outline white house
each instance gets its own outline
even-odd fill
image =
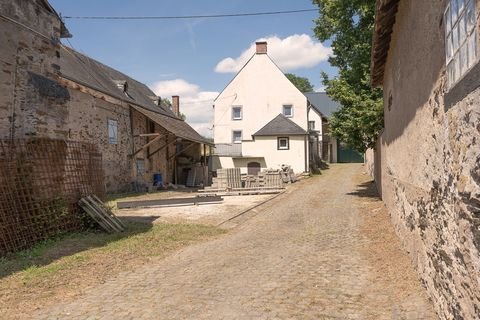
[[[268,55],[266,42],[256,42],[256,52],[231,81],[215,100],[214,107],[214,135],[215,151],[213,159],[213,169],[222,168],[241,168],[242,173],[255,173],[264,168],[280,168],[282,164],[290,165],[296,173],[308,172],[310,168],[310,160],[320,157],[318,148],[312,148],[312,154],[308,154],[311,145],[318,146],[318,141],[315,137],[322,134],[322,122],[320,113],[310,108],[306,96],[295,87],[275,64]],[[312,117],[310,126],[314,126],[313,130],[309,130],[309,117]]]

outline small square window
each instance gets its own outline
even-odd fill
[[[240,106],[233,106],[232,109],[232,120],[242,120],[243,115],[242,112],[242,107]]]
[[[277,139],[277,146],[278,150],[289,150],[289,138],[287,137],[280,137],[278,138]]]
[[[232,136],[232,142],[235,143],[241,143],[242,141],[242,131],[238,130],[240,131],[233,131]]]
[[[117,144],[118,142],[118,122],[115,120],[108,119],[107,124],[108,122],[108,143],[111,144]]]
[[[308,121],[308,124],[309,130],[315,130],[315,121]]]
[[[283,105],[283,115],[286,117],[293,117],[293,106],[291,105]]]

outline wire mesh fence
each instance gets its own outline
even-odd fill
[[[23,139],[19,140],[0,140],[0,256],[27,248],[40,241],[64,232],[80,230],[83,226],[82,215],[77,203],[81,197],[92,193],[102,198],[105,194],[101,154],[94,145],[88,143],[47,139]]]

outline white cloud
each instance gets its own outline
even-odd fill
[[[312,67],[323,61],[326,61],[332,53],[331,47],[326,47],[321,43],[312,39],[308,34],[296,34],[283,39],[276,36],[272,36],[260,39],[256,41],[268,41],[268,54],[283,71],[288,71],[303,68],[307,68]],[[215,66],[215,71],[221,73],[234,73],[239,71],[255,52],[255,42],[253,42],[248,49],[242,52],[240,56],[236,58],[229,57],[222,60]]]
[[[208,137],[212,137],[213,115],[213,101],[219,92],[201,91],[198,85],[190,83],[183,79],[173,79],[175,80],[159,81],[150,85],[150,87],[155,94],[163,98],[171,99],[171,95],[178,95],[180,98],[180,112],[186,115],[186,122],[190,124],[194,129],[202,135]]]

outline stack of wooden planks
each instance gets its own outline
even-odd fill
[[[117,232],[121,232],[125,230],[125,226],[121,220],[117,218],[109,208],[105,206],[101,200],[95,195],[90,195],[79,200],[79,204],[82,209],[104,230],[109,233]]]

